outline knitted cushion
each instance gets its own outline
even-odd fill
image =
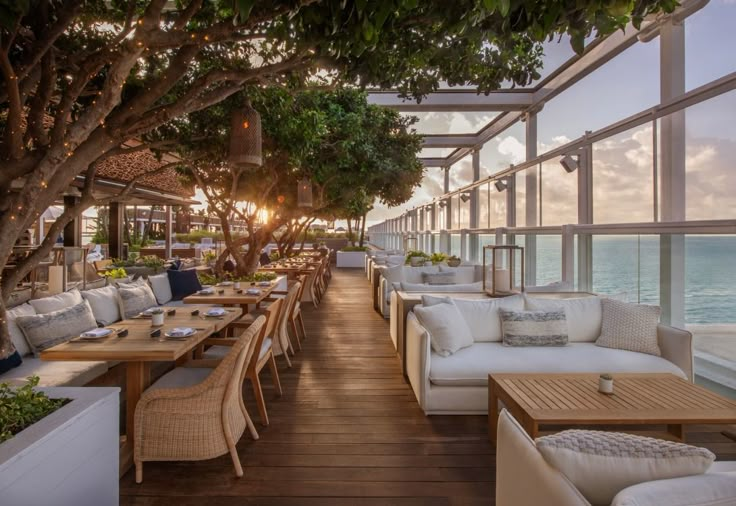
[[[609,299],[601,299],[602,314],[601,335],[595,343],[599,346],[644,353],[661,356],[661,352],[658,345],[657,328],[661,311],[658,306],[635,304]]]

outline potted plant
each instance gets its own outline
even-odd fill
[[[83,504],[117,504],[119,497],[119,388],[56,387],[38,388],[38,377],[31,377],[27,384],[19,387],[0,382],[0,487],[3,504],[46,504],[50,502],[60,505]],[[53,490],[53,499],[49,495],[49,490]]]
[[[448,258],[448,256],[444,253],[443,253],[437,252],[439,253],[434,253],[430,256],[429,260],[431,261],[433,265],[438,265],[445,262]]]
[[[405,263],[414,267],[425,265],[423,264],[430,259],[429,255],[421,251],[416,250],[412,250],[407,253]]]
[[[458,267],[461,263],[461,259],[455,255],[451,255],[451,256],[447,258],[447,265],[451,267]]]
[[[364,246],[346,246],[337,252],[337,267],[344,268],[364,268],[365,262],[365,258],[368,247]]]
[[[164,308],[155,308],[151,310],[151,325],[155,327],[159,327],[164,325]]]

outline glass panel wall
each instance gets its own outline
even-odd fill
[[[490,219],[489,204],[490,192],[495,190],[490,183],[479,186],[477,190],[478,199],[479,203],[478,207],[479,211],[479,218],[478,222],[479,228],[490,228]]]
[[[540,224],[544,226],[569,224],[578,223],[577,194],[578,190],[577,179],[577,172],[567,173],[556,158],[542,164],[541,171],[541,207],[540,211],[541,219]]]
[[[650,304],[659,304],[660,296],[660,243],[659,236],[653,235],[594,235],[592,241],[592,270],[593,292],[605,295],[628,302]]]

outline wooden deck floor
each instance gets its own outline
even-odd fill
[[[259,429],[261,440],[253,442],[246,432],[238,446],[245,477],[236,479],[228,456],[205,462],[146,463],[143,484],[135,485],[131,471],[120,481],[121,505],[151,506],[178,505],[222,505],[226,506],[317,505],[473,506],[494,504],[495,456],[486,433],[486,416],[425,416],[418,406],[410,386],[404,382],[389,336],[387,321],[374,312],[370,303],[369,285],[361,270],[336,270],[321,307],[304,310],[308,338],[290,370],[280,361],[284,397],[277,399],[271,389],[265,391],[272,425]],[[688,441],[708,447],[723,459],[736,460],[736,444],[721,434],[721,426],[689,432]],[[246,404],[258,425],[257,413],[247,384]],[[270,379],[264,371],[264,386],[268,387]]]

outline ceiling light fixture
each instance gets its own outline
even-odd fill
[[[494,184],[495,187],[498,192],[502,192],[508,189],[508,184],[507,179],[503,178],[495,181]]]
[[[578,156],[565,155],[560,161],[560,163],[564,169],[567,173],[571,173],[578,169],[579,163]]]

